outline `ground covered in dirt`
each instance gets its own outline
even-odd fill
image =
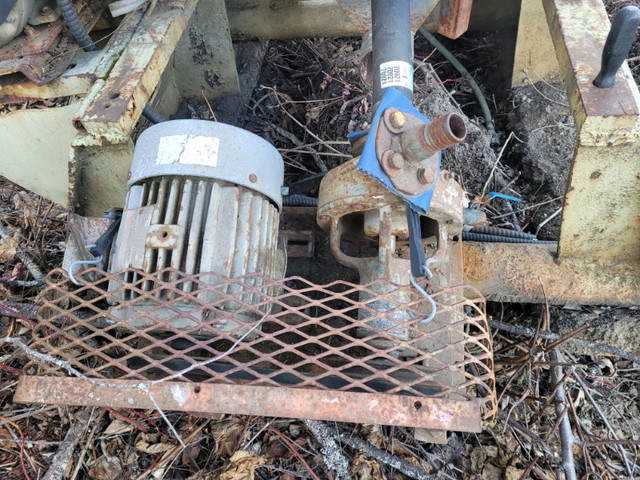
[[[444,446],[420,442],[412,428],[323,423],[240,416],[203,417],[195,413],[160,413],[154,410],[19,406],[12,401],[18,377],[34,366],[34,355],[6,342],[0,348],[0,478],[118,480],[122,479],[231,480],[312,478],[317,479],[478,479],[565,478],[562,466],[571,456],[577,478],[628,479],[640,474],[638,451],[640,443],[638,310],[606,307],[550,308],[544,305],[488,305],[494,343],[498,400],[497,416],[486,419],[484,432],[478,435],[450,433]],[[496,134],[489,135],[477,101],[467,81],[421,38],[416,42],[416,61],[425,62],[415,75],[416,106],[429,117],[455,111],[464,114],[469,133],[466,141],[443,154],[443,167],[455,173],[470,202],[479,202],[493,226],[528,232],[547,240],[557,240],[562,201],[576,135],[563,86],[539,83],[511,91],[507,88],[507,69],[498,54],[501,34],[467,35],[458,41],[446,43],[481,85],[495,118]],[[339,165],[351,157],[347,134],[367,127],[371,117],[371,90],[361,81],[355,60],[359,40],[307,39],[240,46],[258,66],[242,78],[246,89],[235,101],[184,104],[179,117],[229,120],[260,135],[279,148],[285,160],[287,185]],[[5,181],[0,184],[0,311],[1,334],[29,344],[45,275],[60,264],[66,236],[66,211]],[[498,192],[521,200],[485,200],[488,192]],[[573,436],[573,446],[562,447],[570,432]],[[612,1],[609,6],[614,12],[624,2]],[[318,249],[328,256],[325,239]],[[631,55],[640,55],[637,45]]]

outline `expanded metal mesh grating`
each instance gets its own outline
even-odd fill
[[[38,313],[38,325],[33,330],[34,347],[62,360],[89,378],[145,381],[161,379],[191,383],[281,387],[431,398],[471,402],[480,408],[485,418],[492,416],[496,408],[492,350],[483,297],[471,287],[444,288],[424,283],[437,305],[437,315],[427,324],[431,306],[413,286],[397,286],[382,280],[364,286],[341,281],[319,286],[297,276],[276,281],[255,274],[233,279],[213,273],[189,275],[170,269],[152,274],[128,271],[112,274],[91,268],[82,274],[85,287],[74,286],[63,271],[54,271],[43,295],[44,302]],[[66,374],[53,365],[40,365],[40,375]]]

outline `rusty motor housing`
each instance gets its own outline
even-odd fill
[[[270,278],[279,278],[283,273],[283,259],[278,253],[278,226],[282,203],[281,190],[284,174],[284,164],[279,152],[270,144],[254,134],[232,126],[215,122],[195,120],[175,120],[161,123],[144,131],[137,143],[127,188],[127,198],[118,235],[115,241],[109,268],[112,273],[132,267],[146,273],[155,273],[170,268],[189,274],[214,273],[227,277],[235,278],[254,273]],[[145,284],[117,292],[118,299],[136,298],[136,288],[151,292],[155,286]],[[198,290],[196,285],[186,282],[176,286],[180,291],[189,293]],[[173,294],[167,290],[159,290],[156,295],[161,300],[167,300]],[[176,313],[158,309],[155,316],[174,318]],[[238,308],[238,303],[227,302],[217,307],[228,310]],[[223,280],[213,275],[206,281],[215,286]],[[230,293],[239,286],[229,283],[224,289]],[[136,285],[136,274],[130,273],[129,283]],[[135,312],[122,312],[123,318],[130,318]],[[221,329],[234,328],[234,325],[220,325]],[[216,302],[214,297],[198,300]],[[244,295],[241,301],[251,303]],[[164,279],[171,282],[169,272]]]

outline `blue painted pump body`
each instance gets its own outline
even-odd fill
[[[391,192],[401,198],[417,213],[421,215],[426,215],[429,209],[431,201],[439,176],[440,170],[441,152],[438,152],[438,166],[436,174],[436,179],[426,192],[416,197],[409,197],[396,189],[382,168],[378,160],[375,149],[375,135],[369,135],[367,139],[357,167],[362,172],[376,180]],[[412,114],[429,125],[430,120],[420,113],[406,97],[399,91],[393,88],[387,88],[373,118],[370,132],[377,132],[379,124],[382,119],[382,115],[387,108],[393,107],[404,113]],[[359,132],[350,136],[350,138],[357,138]]]

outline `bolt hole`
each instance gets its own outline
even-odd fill
[[[76,62],[72,62],[69,66],[69,69],[75,68],[77,65],[77,63]]]
[[[416,401],[415,403],[414,401],[414,408],[417,410],[421,409],[423,405],[422,404],[420,401]]]
[[[198,394],[201,392],[201,387],[199,386],[195,386],[194,391],[197,395]]]
[[[454,235],[452,239],[454,242],[458,242],[459,241],[459,237],[458,235]]]
[[[160,236],[162,239],[166,239],[169,235],[169,233],[165,230],[166,231],[162,231]]]
[[[461,141],[466,137],[466,127],[464,121],[461,116],[455,114],[451,114],[449,118],[449,126],[451,131],[455,137]]]
[[[120,96],[120,92],[113,92],[109,94],[109,98],[112,99],[116,99]]]
[[[112,103],[108,102],[104,104],[103,107],[104,108],[106,109],[110,107],[112,105],[110,104]]]

